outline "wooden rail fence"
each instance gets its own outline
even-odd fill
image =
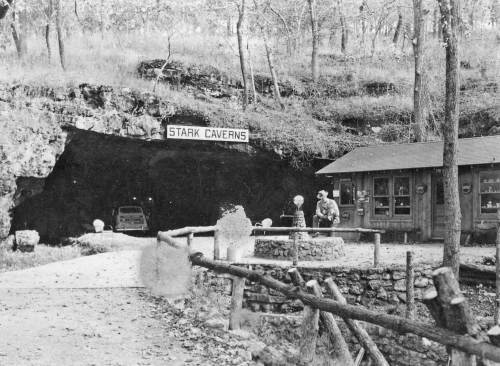
[[[340,233],[345,232],[366,233],[370,233],[374,234],[374,255],[373,259],[374,267],[378,267],[380,264],[380,252],[381,234],[385,232],[383,230],[360,228],[340,228],[336,227],[330,228],[287,227],[271,227],[253,226],[253,232],[265,232],[270,233],[275,232],[280,232],[295,233],[299,232],[318,233]],[[194,234],[214,232],[214,259],[218,260],[222,259],[221,250],[220,233],[217,226],[203,226],[201,227],[188,227],[162,232],[158,232],[158,240],[166,241],[167,237],[187,236],[187,240],[188,246],[191,246],[194,238]],[[293,257],[292,261],[294,266],[298,265],[298,240],[295,236],[293,244]]]
[[[303,333],[300,356],[303,362],[307,361],[315,347],[317,322],[321,321],[327,330],[332,343],[336,347],[333,353],[334,361],[347,365],[355,364],[351,356],[346,354],[344,347],[345,343],[341,337],[332,314],[339,316],[344,320],[372,360],[376,366],[388,365],[376,345],[356,320],[368,322],[401,333],[412,333],[446,346],[449,351],[450,365],[454,366],[463,365],[475,366],[477,358],[500,362],[500,331],[490,330],[489,335],[481,331],[475,320],[467,301],[460,292],[458,281],[454,278],[451,268],[445,267],[437,269],[432,275],[436,289],[425,294],[423,301],[437,324],[427,324],[414,320],[411,309],[407,313],[407,318],[377,312],[347,303],[331,278],[326,281],[327,291],[333,299],[323,298],[316,281],[309,281],[306,285],[295,267],[289,273],[294,285],[288,285],[273,278],[248,269],[232,265],[224,261],[205,258],[202,253],[191,252],[189,256],[193,264],[216,271],[234,276],[230,323],[233,330],[239,327],[239,314],[241,307],[245,278],[280,292],[288,298],[301,300],[305,304]],[[172,237],[178,235],[189,235],[193,233],[217,231],[216,227],[184,228],[158,234],[158,245],[165,244],[182,249],[185,245]],[[278,231],[314,231],[309,228],[272,228]],[[412,255],[407,253],[407,271],[412,271]],[[321,231],[345,231],[337,230],[314,229]],[[267,231],[271,228],[258,228]],[[358,354],[357,361],[362,356]]]

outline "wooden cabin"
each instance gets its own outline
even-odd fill
[[[425,241],[444,238],[445,219],[442,168],[443,142],[426,142],[424,143],[384,144],[357,148],[321,169],[315,173],[329,178],[331,183],[329,190],[339,205],[341,220],[340,226],[351,227],[377,228],[412,236],[414,240]],[[459,181],[460,201],[462,216],[462,229],[465,239],[469,234],[492,228],[496,222],[496,213],[500,205],[500,135],[493,136],[459,139],[458,148]]]

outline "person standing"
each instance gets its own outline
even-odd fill
[[[337,203],[332,199],[328,199],[328,192],[324,190],[319,190],[317,197],[319,199],[317,203],[315,215],[313,217],[313,228],[319,228],[321,223],[326,223],[329,227],[333,227],[340,222],[339,215],[339,211]]]

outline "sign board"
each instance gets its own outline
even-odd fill
[[[222,128],[194,126],[172,125],[167,125],[166,132],[166,139],[173,139],[195,140],[214,141],[222,141],[248,143],[249,141],[249,131],[246,129]]]
[[[339,197],[340,197],[340,190],[333,190],[332,193],[332,197],[336,198]]]

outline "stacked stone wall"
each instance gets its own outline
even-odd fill
[[[345,256],[344,243],[343,239],[339,237],[329,237],[325,238],[312,238],[302,239],[297,242],[299,252],[298,257],[299,261],[330,261]],[[266,239],[256,239],[254,253],[255,257],[283,260],[292,260],[293,254],[293,239]]]

